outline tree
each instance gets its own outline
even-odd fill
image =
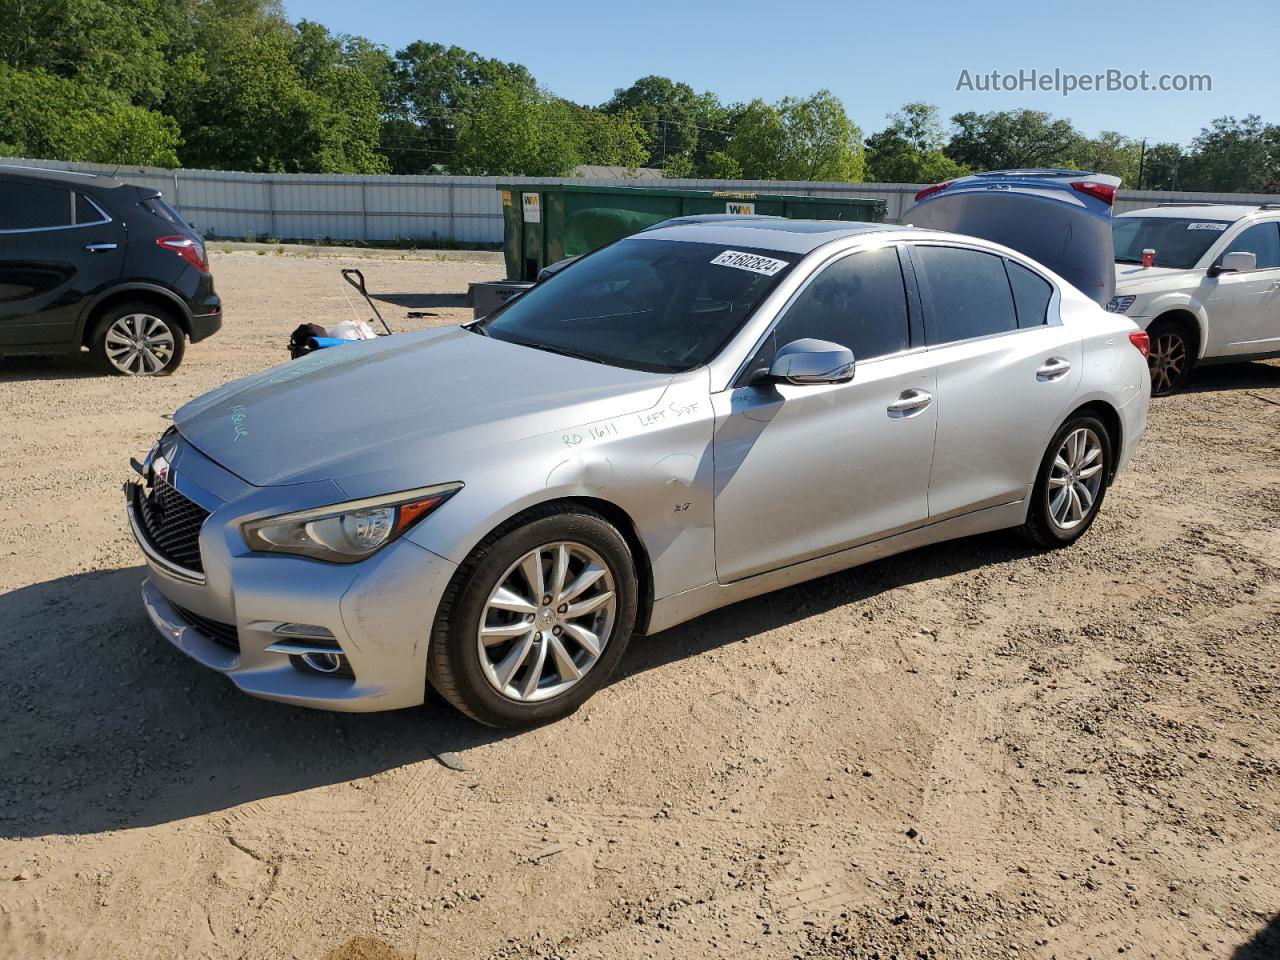
[[[866,144],[867,177],[872,181],[906,183],[940,182],[964,175],[971,171],[944,153],[945,134],[936,106],[914,101],[905,105],[900,112],[888,115],[889,123],[886,128],[869,137]]]
[[[1252,192],[1275,191],[1275,182],[1280,181],[1280,127],[1264,124],[1260,116],[1252,113],[1241,119],[1230,116],[1215,118],[1194,140],[1183,165],[1181,190]]]
[[[627,113],[611,115],[574,104],[567,104],[576,123],[579,163],[612,165],[634,168],[642,166],[648,157],[644,128]]]
[[[1082,138],[1077,145],[1073,157],[1073,166],[1092,172],[1109,174],[1120,177],[1127,187],[1137,189],[1138,172],[1142,156],[1142,144],[1115,131],[1104,131],[1093,139]]]
[[[103,94],[98,90],[67,78],[54,76],[40,69],[21,71],[0,63],[0,140],[4,154],[87,162],[134,164],[172,167],[177,165],[178,124],[171,118]]]
[[[976,171],[984,171],[1024,167],[1052,167],[1069,165],[1081,137],[1067,119],[1054,120],[1048,113],[1022,109],[979,114],[971,111],[955,115],[951,121],[958,129],[943,151],[953,160]]]
[[[419,41],[410,44],[396,54],[385,102],[386,122],[383,129],[382,146],[392,159],[393,173],[417,173],[429,171],[436,165],[451,166],[458,139],[460,118],[475,110],[480,94],[501,84],[519,98],[536,98],[538,91],[534,78],[522,65],[490,59],[460,48]]]
[[[505,80],[474,91],[469,108],[456,118],[457,141],[449,167],[451,173],[470,175],[527,176],[567,176],[580,159],[575,120],[568,105],[538,92],[531,96],[518,86]]]
[[[1180,190],[1180,169],[1185,158],[1181,146],[1174,143],[1160,143],[1147,148],[1144,159],[1141,184],[1135,183],[1135,189],[1166,190]]]
[[[644,128],[648,136],[648,154],[645,166],[663,168],[673,156],[692,156],[699,139],[698,121],[705,106],[689,85],[656,75],[641,77],[628,87],[616,89],[612,98],[600,107],[601,111],[611,115],[627,114]]]
[[[739,166],[744,177],[752,179],[837,181],[858,181],[865,174],[860,130],[849,120],[840,101],[828,91],[823,90],[806,99],[787,98],[774,106],[757,99],[748,104],[738,117],[728,154]]]

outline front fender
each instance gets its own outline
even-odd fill
[[[1142,307],[1142,316],[1130,318],[1145,330],[1157,319],[1170,313],[1176,312],[1187,313],[1194,317],[1198,327],[1199,339],[1197,359],[1203,358],[1209,339],[1210,322],[1208,312],[1203,304],[1198,298],[1182,293],[1172,292],[1155,296]]]

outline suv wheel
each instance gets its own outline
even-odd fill
[[[185,349],[185,333],[170,312],[148,303],[132,302],[114,306],[100,319],[91,343],[91,348],[100,365],[111,373],[128,376],[163,376],[171,373],[180,365]]]
[[[428,676],[434,688],[457,709],[485,724],[504,727],[528,727],[559,719],[573,712],[606,682],[625,650],[635,624],[638,590],[632,557],[623,536],[602,516],[586,508],[569,505],[548,505],[530,511],[486,537],[459,568],[442,599],[428,657]]]
[[[1069,545],[1082,536],[1094,522],[1105,495],[1112,469],[1112,442],[1105,425],[1097,418],[1087,413],[1070,418],[1057,433],[1045,453],[1033,492],[1024,532],[1038,546],[1053,548]]]
[[[1163,320],[1152,324],[1148,329],[1150,341],[1150,352],[1147,359],[1152,382],[1152,396],[1162,396],[1175,392],[1185,385],[1194,362],[1194,340],[1186,324],[1176,320]]]

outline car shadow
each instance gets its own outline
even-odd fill
[[[0,383],[95,378],[111,376],[99,367],[93,357],[87,350],[76,353],[21,356],[11,356],[0,358]]]
[[[1280,364],[1264,361],[1254,361],[1231,364],[1216,364],[1194,368],[1184,392],[1212,392],[1232,390],[1280,389]]]
[[[410,309],[461,307],[467,306],[466,294],[438,293],[377,293],[372,295],[374,300],[387,302],[399,306]]]
[[[21,588],[0,596],[0,623],[7,625],[1,646],[12,693],[6,698],[0,749],[0,837],[85,834],[171,822],[271,797],[354,780],[442,755],[441,776],[472,776],[445,770],[470,749],[521,733],[486,728],[463,717],[434,697],[422,708],[375,714],[328,713],[253,699],[238,692],[228,681],[184,657],[154,632],[137,598],[145,570],[137,567],[73,575]],[[634,640],[613,683],[895,588],[1029,555],[1033,550],[1006,533],[932,546],[736,604],[654,636]]]
[[[1277,960],[1280,956],[1280,913],[1278,913],[1248,941],[1236,948],[1230,960]]]

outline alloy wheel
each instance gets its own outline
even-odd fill
[[[1152,380],[1153,393],[1164,393],[1170,391],[1180,380],[1186,368],[1187,360],[1187,346],[1185,338],[1175,331],[1157,335],[1152,341],[1148,359],[1148,364]]]
[[[1047,490],[1050,516],[1056,526],[1065,531],[1073,529],[1087,520],[1097,500],[1103,480],[1103,447],[1100,439],[1093,429],[1082,426],[1067,435],[1052,462]]]
[[[114,368],[127,375],[142,376],[154,374],[164,369],[174,356],[174,335],[167,323],[159,318],[149,314],[135,313],[122,316],[112,323],[105,335],[105,354],[108,361]]]
[[[485,603],[476,639],[481,668],[490,685],[503,696],[519,702],[535,702],[558,696],[577,684],[595,666],[609,640],[618,609],[613,573],[598,553],[581,543],[562,541],[536,547],[512,564],[498,581]]]

